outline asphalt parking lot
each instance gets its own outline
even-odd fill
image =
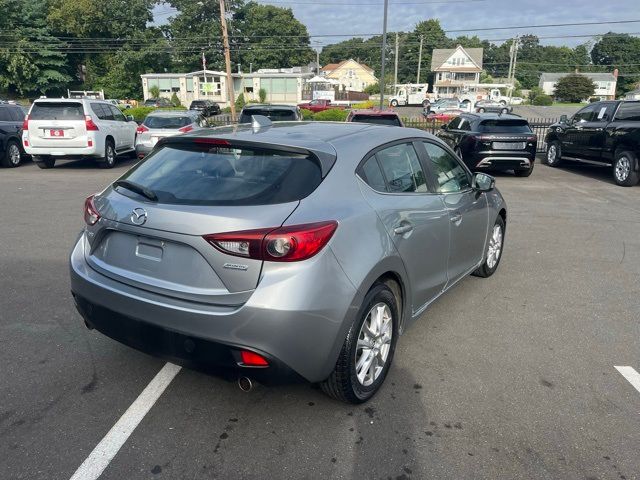
[[[388,379],[374,400],[362,406],[340,404],[308,385],[256,389],[244,394],[235,384],[186,369],[181,369],[103,472],[102,479],[264,479],[590,479],[640,479],[640,394],[613,366],[625,365],[640,371],[640,186],[624,189],[613,184],[609,170],[592,167],[550,168],[539,163],[529,179],[500,174],[496,182],[510,206],[504,255],[497,273],[489,279],[467,278],[425,312],[422,318],[401,338]],[[44,172],[32,164],[0,171],[0,479],[69,479],[165,364],[84,328],[70,296],[66,257],[82,225],[82,200],[122,174],[134,160],[124,160],[113,170],[98,170],[89,162],[70,162]]]

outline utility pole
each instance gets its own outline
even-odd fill
[[[388,0],[384,0],[383,28],[382,50],[381,59],[381,76],[379,84],[380,86],[380,109],[383,109],[384,102],[385,76],[385,62],[387,39],[387,22]]]
[[[320,50],[318,49],[316,49],[316,75],[319,75],[320,73],[320,67],[319,60]]]
[[[207,84],[206,69],[206,61],[204,49],[202,51],[202,56],[203,74],[204,82],[203,89],[202,89],[206,97],[207,92],[206,92],[205,88],[208,88],[205,85]]]
[[[515,75],[519,45],[519,36],[516,36],[515,43],[515,49],[513,57],[512,75],[511,82],[512,87],[509,92],[509,98],[512,98],[513,92],[515,88]]]
[[[419,84],[420,83],[421,63],[423,44],[423,40],[424,38],[422,34],[420,37],[419,55],[417,73],[417,82],[415,83]]]
[[[231,114],[231,120],[235,122],[236,117],[235,104],[235,100],[231,68],[230,51],[228,33],[226,19],[224,0],[219,0],[221,21],[226,69],[226,75],[227,93],[230,104]]]
[[[399,35],[396,31],[395,40],[395,54],[394,61],[395,59],[394,74],[394,95],[397,89],[398,75],[398,66],[399,44]]]
[[[510,46],[509,51],[509,65],[507,77],[507,82],[510,82],[513,65],[513,57],[515,45],[515,40],[513,40]]]

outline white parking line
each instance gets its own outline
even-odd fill
[[[98,479],[125,442],[178,373],[181,367],[167,362],[163,367],[126,411],[95,448],[73,475],[70,480],[94,480]]]
[[[640,374],[633,368],[629,366],[614,366],[631,384],[634,388],[640,392]]]

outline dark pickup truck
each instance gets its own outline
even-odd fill
[[[640,149],[640,101],[602,101],[593,103],[581,109],[569,119],[563,115],[558,123],[551,126],[546,136],[547,151],[546,160],[548,165],[555,167],[568,160],[600,165],[611,166],[614,180],[620,186],[634,186],[640,181],[640,167],[639,163]]]

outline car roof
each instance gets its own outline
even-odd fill
[[[147,116],[171,117],[188,116],[195,116],[200,115],[196,112],[187,110],[157,110],[149,113]]]
[[[245,105],[242,110],[244,111],[253,109],[268,110],[297,110],[297,106],[286,105],[272,104],[252,104],[248,105]]]
[[[508,113],[503,114],[497,113],[464,113],[460,116],[467,117],[471,117],[475,119],[484,120],[504,120],[508,119],[515,120],[527,120],[519,115]]]
[[[35,99],[33,103],[64,103],[68,102],[69,103],[90,102],[94,103],[96,102],[105,104],[112,105],[111,103],[105,100],[98,99],[94,99],[83,97],[85,98],[49,98]]]
[[[367,109],[357,109],[351,111],[352,116],[353,115],[357,114],[373,116],[399,116],[398,112],[393,110]]]

